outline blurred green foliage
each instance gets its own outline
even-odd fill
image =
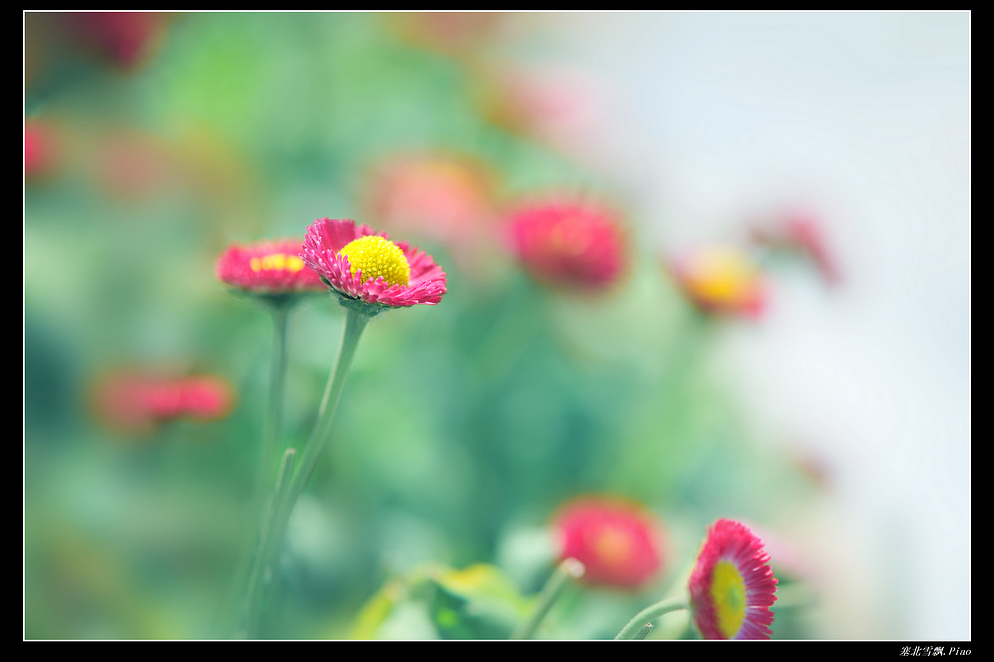
[[[574,164],[563,154],[487,119],[474,95],[490,36],[480,34],[480,53],[434,51],[404,36],[404,17],[357,14],[202,14],[166,17],[158,46],[137,64],[124,68],[84,50],[73,51],[60,14],[26,15],[27,55],[38,59],[25,88],[26,116],[57,130],[60,168],[26,182],[24,231],[25,401],[25,637],[30,638],[211,638],[255,514],[248,506],[261,435],[271,331],[265,310],[230,294],[213,277],[213,261],[229,242],[301,235],[316,216],[362,219],[358,191],[372,164],[394,153],[458,153],[487,164],[498,176],[497,201],[546,190],[611,193],[610,183]],[[781,503],[812,497],[815,489],[788,464],[753,444],[745,418],[723,392],[722,368],[710,351],[722,325],[695,312],[667,281],[633,220],[628,277],[609,293],[591,298],[548,291],[528,279],[505,253],[483,273],[463,273],[452,249],[428,234],[401,237],[423,246],[448,272],[449,291],[439,306],[397,310],[376,318],[365,334],[336,419],[333,441],[295,515],[282,561],[282,593],[270,612],[269,637],[421,636],[501,638],[554,567],[552,546],[518,544],[543,529],[560,502],[582,493],[612,493],[640,500],[661,516],[669,532],[669,571],[639,595],[577,589],[564,598],[539,634],[551,637],[611,637],[637,610],[661,596],[717,515],[769,521]],[[113,367],[138,365],[221,374],[236,387],[240,404],[226,420],[205,424],[178,421],[136,440],[97,426],[86,405],[93,379]],[[306,438],[340,338],[343,312],[324,296],[312,298],[291,315],[285,437],[296,444]]]

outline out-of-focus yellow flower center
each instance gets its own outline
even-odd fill
[[[353,276],[360,269],[364,281],[373,280],[382,277],[388,283],[392,285],[407,285],[410,277],[410,267],[402,250],[392,242],[380,236],[370,235],[356,239],[341,249],[340,254],[348,257]]]
[[[599,533],[594,546],[597,554],[606,564],[614,566],[627,562],[632,545],[631,536],[625,531],[609,527]]]
[[[707,301],[734,304],[741,303],[749,298],[757,287],[758,271],[756,267],[746,255],[734,250],[722,248],[712,248],[702,253],[691,267],[689,275],[689,285],[698,296]]]
[[[254,272],[267,271],[287,271],[294,274],[304,268],[304,263],[302,259],[297,256],[283,253],[275,253],[259,257],[253,257],[250,261],[250,267]]]
[[[746,601],[746,591],[743,578],[734,564],[727,561],[719,561],[715,566],[712,576],[712,583],[710,589],[710,594],[714,605],[718,628],[726,638],[733,638],[741,628],[745,617]]]
[[[549,246],[556,252],[563,255],[580,256],[590,248],[592,237],[589,231],[582,223],[581,219],[573,218],[566,218],[552,228],[549,235]]]

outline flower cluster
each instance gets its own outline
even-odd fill
[[[555,518],[555,529],[559,538],[560,559],[575,558],[585,566],[584,582],[631,589],[639,587],[654,577],[663,565],[661,527],[654,517],[637,504],[620,499],[605,497],[584,497],[570,502],[563,507]]]
[[[711,246],[686,252],[670,264],[670,271],[685,294],[704,312],[715,314],[727,314],[757,317],[763,312],[766,298],[765,285],[759,268],[746,252],[731,247]]]
[[[430,255],[404,242],[391,242],[385,233],[376,233],[366,225],[357,226],[353,220],[335,220],[324,218],[317,220],[308,228],[302,251],[299,256],[305,264],[319,274],[329,286],[347,300],[388,307],[407,307],[419,304],[438,304],[446,291],[446,274]]]
[[[776,599],[775,593],[778,582],[768,564],[770,557],[764,550],[763,542],[747,527],[736,521],[720,519],[710,528],[689,581],[690,601],[696,625],[706,639],[768,639],[773,632],[769,629],[775,617],[770,608]]]
[[[626,255],[626,244],[622,230],[614,215],[606,210],[579,203],[548,203],[521,208],[510,216],[509,223],[512,248],[523,266],[535,279],[552,286],[573,290],[596,291],[605,289],[617,281],[625,267]]]
[[[247,245],[232,245],[217,260],[215,272],[218,279],[234,288],[257,294],[284,294],[309,291],[322,291],[326,289],[318,273],[306,267],[302,259],[298,255],[302,243],[301,239],[285,239],[274,241],[265,241]]]
[[[94,393],[94,407],[99,418],[111,428],[130,434],[147,434],[152,432],[161,424],[175,419],[186,418],[198,421],[208,421],[223,418],[229,414],[235,403],[234,391],[228,382],[221,377],[206,375],[181,378],[170,378],[139,372],[123,372],[106,377],[99,382]]]

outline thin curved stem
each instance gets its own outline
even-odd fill
[[[566,558],[555,570],[539,594],[535,607],[529,616],[511,635],[510,639],[531,639],[541,622],[568,584],[569,580],[581,577],[585,571],[583,564],[574,558]]]
[[[263,599],[268,582],[267,577],[277,546],[277,541],[282,541],[282,534],[277,538],[275,532],[281,517],[280,504],[289,492],[296,458],[296,450],[291,448],[285,451],[281,463],[273,496],[264,521],[257,550],[248,582],[237,625],[236,638],[254,638],[258,635]]]
[[[346,307],[346,318],[339,353],[331,373],[319,408],[317,420],[300,462],[299,468],[294,476],[290,493],[290,508],[294,504],[306,486],[328,441],[333,420],[345,381],[351,366],[360,338],[371,317]]]
[[[297,501],[307,484],[327,443],[332,423],[346,378],[354,358],[358,343],[370,317],[347,308],[342,340],[337,358],[330,375],[319,410],[316,425],[294,473],[293,468],[296,453],[295,449],[288,449],[284,455],[276,488],[259,544],[259,550],[249,583],[246,599],[248,616],[244,632],[250,639],[257,634],[265,574],[270,568],[273,557],[283,544],[290,517]]]
[[[649,606],[635,615],[615,637],[615,640],[633,639],[649,624],[654,620],[669,612],[689,607],[688,598],[685,594],[674,598],[666,599]]]
[[[287,334],[289,306],[275,306],[271,307],[274,324],[273,350],[271,362],[269,391],[265,419],[265,426],[257,480],[257,494],[261,495],[266,486],[272,479],[273,465],[280,451],[287,365]]]

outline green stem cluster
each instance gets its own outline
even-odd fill
[[[262,448],[258,471],[256,492],[260,495],[272,479],[272,469],[280,451],[280,443],[285,392],[285,384],[287,368],[287,332],[289,312],[289,306],[272,305],[271,309],[274,325],[274,342],[270,370],[270,381]]]
[[[275,489],[265,517],[246,590],[237,621],[236,636],[240,638],[257,638],[261,627],[264,596],[271,582],[274,557],[282,546],[291,514],[297,501],[307,485],[330,436],[331,426],[345,382],[361,337],[371,315],[357,307],[346,307],[346,317],[340,349],[323,395],[314,429],[298,461],[296,448],[288,448],[283,455]],[[272,387],[281,390],[279,396],[270,394],[270,407],[282,409],[282,393],[285,374],[285,316],[281,322],[277,320],[278,347],[274,350]],[[263,454],[263,463],[267,461],[277,444],[280,417],[272,408],[269,420],[273,422],[268,429]]]

